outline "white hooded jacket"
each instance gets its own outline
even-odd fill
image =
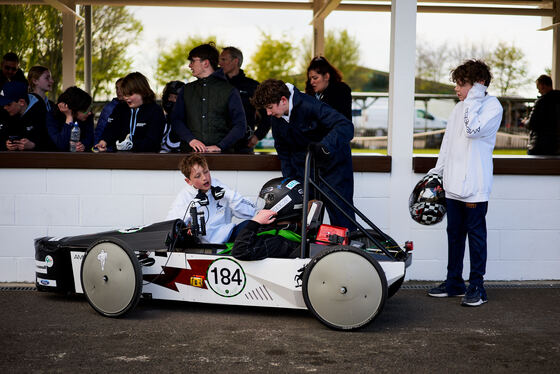
[[[483,202],[488,201],[492,186],[493,178],[493,162],[492,155],[496,139],[496,134],[501,122],[503,110],[501,105],[496,97],[486,95],[487,86],[475,83],[468,93],[466,99],[455,106],[449,118],[436,166],[427,173],[442,175],[446,197],[465,202]]]
[[[201,237],[201,241],[207,243],[225,243],[229,238],[236,224],[231,221],[233,217],[244,219],[250,219],[255,215],[256,209],[254,204],[235,191],[223,184],[219,180],[212,178],[212,186],[218,186],[223,188],[225,192],[224,196],[220,199],[216,201],[210,189],[206,194],[209,202],[207,206],[201,207],[197,204],[195,204],[198,211],[204,212],[206,227],[206,235]],[[185,188],[179,192],[170,209],[167,215],[167,220],[176,219],[183,219],[188,224],[191,220],[190,214],[186,211],[190,203],[194,199],[199,191],[192,186],[187,184]]]

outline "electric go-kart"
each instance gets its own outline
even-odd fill
[[[134,308],[141,298],[266,307],[308,309],[323,323],[331,328],[348,330],[363,327],[369,323],[382,311],[385,301],[400,288],[411,260],[412,243],[408,242],[401,248],[394,240],[379,229],[364,215],[344,199],[315,171],[311,177],[313,162],[312,154],[307,153],[303,193],[303,215],[301,235],[301,255],[297,258],[268,258],[256,261],[242,261],[224,253],[226,245],[202,243],[194,239],[199,235],[204,235],[204,214],[194,206],[190,207],[191,222],[188,226],[180,219],[135,228],[62,238],[43,237],[35,240],[36,284],[38,290],[83,294],[94,309],[104,316],[115,317],[122,316]],[[367,229],[354,220],[359,230],[348,234],[339,228],[321,224],[321,201],[308,204],[311,187],[323,198],[332,202],[335,195],[352,209],[368,225]]]

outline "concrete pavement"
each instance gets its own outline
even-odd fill
[[[308,311],[227,306],[142,300],[137,308],[125,318],[115,319],[102,317],[93,310],[84,298],[6,288],[0,289],[0,340],[3,352],[0,367],[1,373],[92,372],[149,372],[206,373],[210,372],[369,373],[458,373],[473,372],[496,373],[558,373],[560,368],[560,288],[556,286],[542,288],[529,284],[513,288],[506,283],[488,288],[489,303],[477,308],[460,307],[460,298],[438,299],[426,297],[426,284],[406,283],[404,288],[388,301],[381,315],[368,327],[356,332],[333,331],[319,323]]]

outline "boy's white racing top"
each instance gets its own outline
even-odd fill
[[[253,203],[225,185],[218,180],[213,178],[212,181],[212,186],[216,187],[218,186],[224,189],[225,193],[221,199],[216,200],[210,189],[206,194],[209,204],[201,208],[199,204],[195,204],[198,211],[203,211],[206,225],[206,235],[201,237],[201,241],[207,243],[223,243],[227,242],[236,224],[231,221],[233,217],[244,219],[251,219],[255,214],[256,208]],[[166,220],[177,219],[183,219],[187,225],[191,220],[190,214],[186,210],[199,191],[190,185],[187,185],[176,197],[167,215]]]

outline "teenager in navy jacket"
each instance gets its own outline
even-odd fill
[[[257,88],[253,101],[256,106],[266,108],[267,114],[271,116],[272,131],[278,156],[281,162],[282,176],[304,181],[305,156],[309,148],[313,151],[322,170],[321,174],[327,182],[349,202],[353,204],[353,172],[350,143],[354,133],[353,123],[342,114],[331,107],[315,98],[300,92],[292,85],[279,80],[270,79],[261,83]],[[329,201],[324,201],[329,215],[331,224],[355,230],[356,226],[339,211]],[[350,217],[354,218],[354,211],[335,198],[338,203]],[[325,189],[330,196],[334,196],[329,190]]]
[[[122,82],[122,89],[128,108],[117,106],[114,110],[100,140],[96,145],[98,151],[116,150],[138,152],[159,152],[165,124],[165,117],[162,108],[155,103],[155,94],[151,89],[146,78],[138,71],[127,75]]]
[[[88,93],[75,86],[72,86],[65,90],[59,97],[52,113],[47,113],[47,130],[58,151],[70,151],[70,136],[73,125],[76,121],[80,128],[80,140],[76,145],[76,151],[82,152],[91,150],[93,143],[93,116],[91,110],[92,98]]]

